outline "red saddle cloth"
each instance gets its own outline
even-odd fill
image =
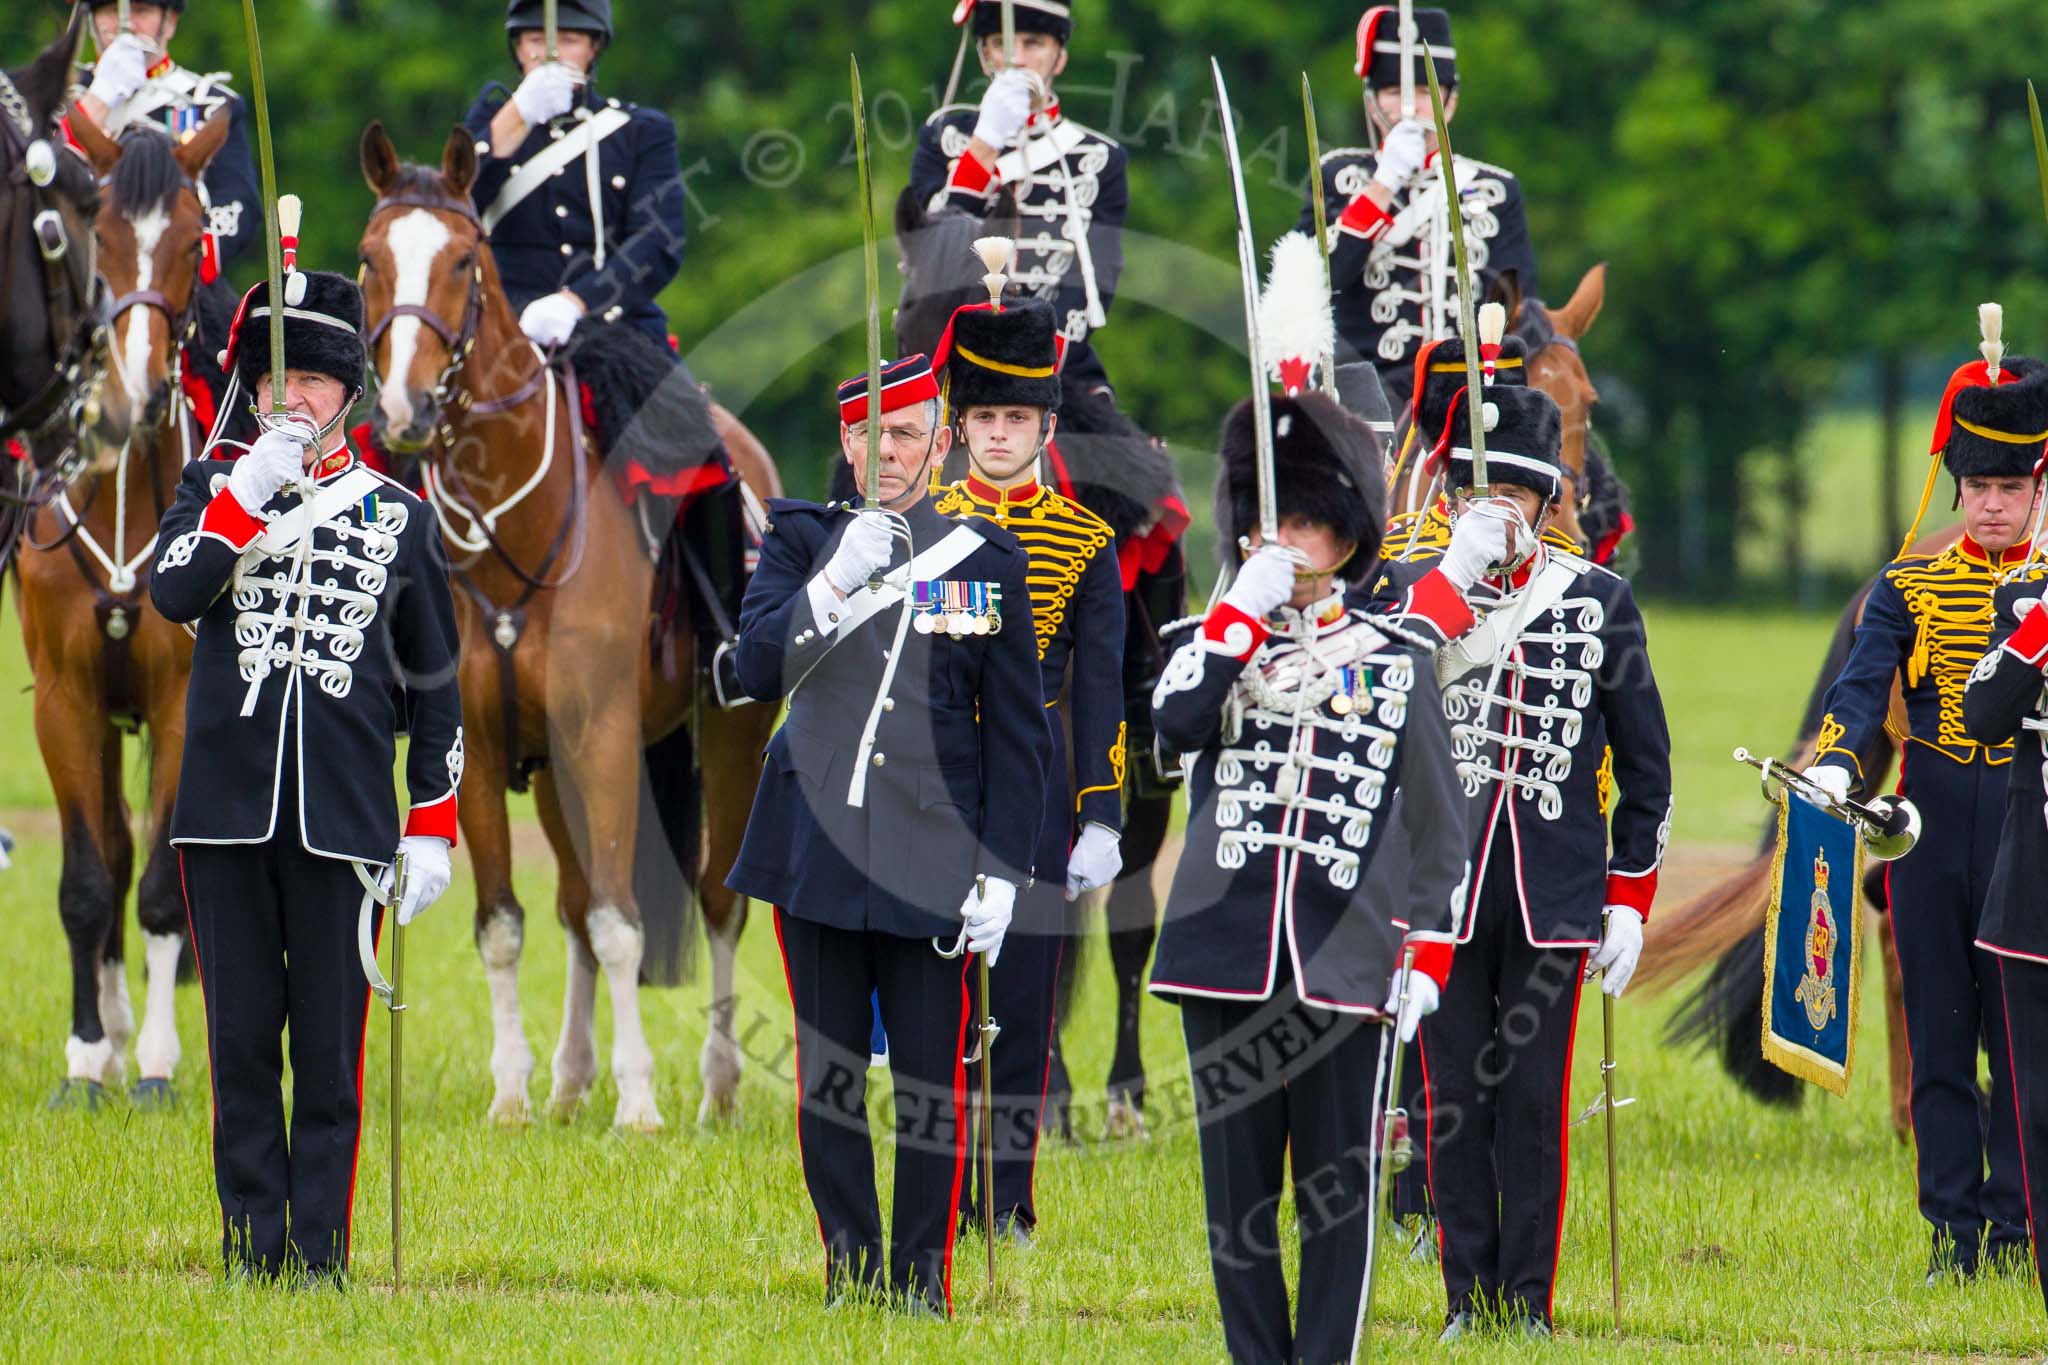
[[[1125,592],[1133,591],[1140,573],[1156,573],[1165,562],[1172,548],[1190,524],[1190,516],[1180,496],[1170,493],[1154,505],[1156,516],[1150,527],[1140,536],[1120,538],[1117,547],[1121,584]],[[1059,451],[1056,437],[1046,443],[1046,455],[1054,477],[1055,488],[1061,495],[1077,501],[1074,484],[1066,462]]]

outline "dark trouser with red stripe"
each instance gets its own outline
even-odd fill
[[[2048,1274],[2044,1274],[2044,1248],[2048,1248],[2048,965],[2004,957],[2001,962],[2009,1065],[2015,1080],[2015,1103],[2023,1168],[2025,1199],[2030,1225],[2036,1272],[2048,1308]]]
[[[183,845],[180,849],[192,942],[203,992],[214,1107],[213,1154],[226,1264],[275,1274],[292,1262],[309,1271],[346,1268],[361,1111],[361,1070],[368,992],[355,944],[361,889],[349,862],[309,854],[289,835],[265,844],[233,846]],[[289,1131],[281,1092],[286,1031],[293,1079]],[[289,800],[279,814],[280,829],[296,829]]]
[[[888,1290],[897,1295],[916,1294],[942,1312],[950,1312],[950,1266],[965,1148],[959,1116],[965,1085],[962,1049],[967,1011],[964,966],[971,958],[940,958],[928,940],[832,928],[777,909],[775,920],[794,1006],[800,1097],[798,1132],[802,1166],[828,1256],[827,1296],[855,1287],[876,1291],[883,1285],[882,1234],[865,1098],[873,997],[879,995],[894,1082],[896,1163],[891,1237],[886,1261]]]
[[[1567,1159],[1565,1130],[1571,1057],[1585,951],[1532,948],[1518,904],[1512,860],[1498,855],[1489,866],[1474,912],[1474,938],[1458,948],[1438,1011],[1423,1020],[1421,1032],[1429,1092],[1429,1185],[1440,1227],[1443,1273],[1450,1312],[1495,1310],[1549,1319],[1560,1242]]]
[[[1044,1104],[1054,1022],[1054,1001],[1067,917],[1063,882],[1041,880],[1020,891],[1012,928],[1005,937],[997,966],[991,970],[991,1011],[1001,1035],[991,1054],[995,1212],[1013,1215],[1029,1228],[1039,1221],[1032,1197],[1034,1168]],[[977,1119],[970,1115],[969,1173],[963,1183],[961,1213],[979,1219],[982,1213]],[[980,1084],[977,1066],[968,1068],[970,1090]]]
[[[1996,859],[2006,802],[2007,766],[1956,763],[1919,745],[1908,744],[1902,787],[1923,814],[1922,836],[1912,851],[1887,867],[1889,920],[1899,958],[1911,1075],[1910,1104],[1914,1132],[1919,1211],[1930,1225],[1937,1253],[1966,1273],[1974,1272],[1983,1252],[2000,1256],[2025,1244],[2025,1211],[1997,958],[1975,945],[1978,923]],[[1988,1116],[1979,1104],[1979,1045],[1990,1055],[1991,1100]]]
[[[1374,1197],[1369,1177],[1374,1077],[1383,1030],[1374,1019],[1304,1007],[1283,965],[1283,976],[1270,1001],[1243,1002],[1184,997],[1180,1002],[1196,1101],[1210,1258],[1229,1356],[1236,1362],[1295,1362],[1319,1365],[1352,1360],[1362,1305]],[[1299,1321],[1291,1323],[1276,1219],[1290,1154],[1300,1248]]]

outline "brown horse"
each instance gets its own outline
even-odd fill
[[[520,332],[468,194],[478,168],[471,135],[453,130],[438,168],[403,165],[378,123],[361,138],[361,168],[377,200],[360,245],[373,363],[382,381],[380,409],[394,445],[422,444],[426,493],[441,522],[458,589],[467,772],[460,819],[476,877],[476,939],[488,982],[494,1025],[492,1119],[524,1121],[533,1062],[516,989],[525,914],[514,893],[505,791],[533,766],[537,809],[558,864],[557,913],[569,936],[569,972],[549,1106],[561,1118],[578,1108],[596,1074],[593,1009],[599,967],[612,993],[617,1127],[651,1129],[661,1124],[637,998],[645,938],[633,886],[642,746],[702,717],[694,737],[707,792],[704,849],[676,849],[679,863],[696,878],[713,957],[713,1015],[700,1063],[705,1085],[700,1120],[733,1112],[741,1059],[731,1030],[734,956],[746,903],[723,886],[740,842],[776,709],[756,704],[719,712],[695,668],[664,669],[651,657],[649,620],[655,573],[634,514],[584,447],[576,417],[579,399]],[[723,410],[714,413],[729,452],[756,495],[780,492],[768,453]],[[693,642],[685,635],[674,652],[688,660]]]
[[[121,1082],[134,1021],[123,968],[123,905],[130,885],[134,850],[122,779],[122,732],[147,728],[150,765],[149,852],[136,893],[147,967],[147,994],[133,1096],[139,1103],[169,1103],[180,1050],[174,1014],[174,987],[186,926],[177,859],[166,838],[182,752],[185,696],[192,651],[190,636],[158,615],[147,593],[156,529],[185,464],[204,437],[189,413],[181,382],[182,356],[196,328],[199,287],[197,261],[206,220],[197,179],[228,133],[229,118],[222,112],[183,145],[154,130],[131,131],[117,145],[80,118],[74,132],[109,191],[95,223],[99,271],[114,295],[108,363],[88,408],[99,416],[86,444],[101,453],[33,519],[18,560],[19,607],[35,689],[34,724],[61,818],[63,864],[57,898],[72,962],[73,1018],[66,1049],[67,1075],[55,1102],[97,1105],[103,1086]]]

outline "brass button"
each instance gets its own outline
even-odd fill
[[[565,242],[560,244],[559,248],[560,254],[567,256],[572,254],[572,246]]]
[[[875,752],[872,758],[872,763],[874,767],[879,768],[885,766],[885,755],[880,752]]]
[[[611,184],[614,189],[623,190],[626,186],[626,178],[622,175],[614,175],[611,179]]]

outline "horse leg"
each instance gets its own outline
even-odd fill
[[[562,1025],[552,1063],[552,1083],[547,1112],[562,1122],[573,1119],[595,1078],[597,1066],[594,1026],[596,963],[579,929],[588,920],[589,888],[562,809],[552,770],[543,770],[535,776],[536,809],[555,855],[558,871],[557,916],[565,931],[567,956]]]
[[[135,1033],[135,1019],[125,971],[125,902],[133,871],[133,839],[122,782],[121,765],[123,744],[120,731],[109,724],[102,752],[103,850],[111,892],[111,915],[100,957],[98,988],[99,1013],[112,1051],[103,1081],[110,1086],[124,1083],[126,1073],[126,1050]]]
[[[700,1067],[704,1091],[698,1122],[733,1119],[737,1113],[742,1057],[734,1031],[736,950],[748,916],[748,900],[725,886],[725,879],[736,861],[762,764],[761,754],[775,721],[774,707],[753,705],[722,713],[706,702],[697,709],[706,722],[697,738],[702,761],[706,814],[706,854],[698,887],[712,963],[712,997]]]
[[[1172,808],[1170,795],[1130,801],[1123,839],[1124,869],[1109,891],[1105,912],[1107,936],[1117,991],[1116,1041],[1108,1081],[1108,1103],[1105,1127],[1107,1137],[1119,1138],[1145,1135],[1143,1109],[1146,1081],[1140,1043],[1140,1013],[1144,994],[1142,978],[1156,941],[1158,911],[1151,870],[1164,841]]]
[[[115,918],[116,897],[112,875],[104,857],[106,808],[104,747],[110,742],[110,730],[96,698],[84,699],[78,690],[52,685],[35,689],[34,717],[37,736],[59,809],[62,855],[58,904],[70,955],[73,1005],[71,1029],[65,1045],[66,1079],[51,1103],[97,1107],[116,1052],[103,1026],[100,1010],[101,958]]]
[[[173,1077],[182,1054],[174,1007],[178,969],[185,947],[187,929],[180,871],[175,850],[169,845],[169,825],[182,760],[184,687],[157,687],[147,719],[151,746],[150,847],[136,895],[137,916],[143,937],[146,973],[144,1017],[135,1052],[139,1076],[130,1097],[144,1106],[174,1102]]]
[[[465,786],[470,795],[458,803],[458,817],[469,852],[476,887],[474,937],[484,970],[491,1006],[493,1042],[490,1060],[494,1094],[486,1117],[501,1126],[523,1124],[532,1117],[528,1091],[534,1066],[534,1053],[525,1035],[518,986],[525,913],[514,892],[511,875],[511,838],[504,794],[507,784],[506,760],[493,726],[465,726]]]

